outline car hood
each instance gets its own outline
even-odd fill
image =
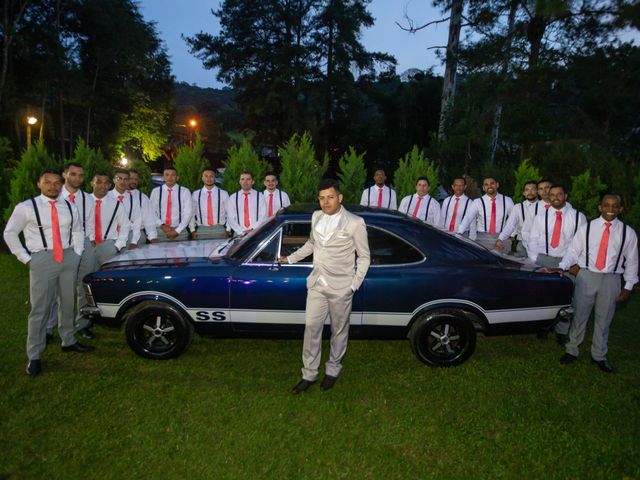
[[[101,269],[116,267],[130,266],[158,265],[177,262],[181,263],[197,260],[213,260],[224,255],[225,247],[228,242],[227,238],[216,240],[199,240],[172,242],[167,242],[150,244],[131,250],[124,251],[106,262]]]

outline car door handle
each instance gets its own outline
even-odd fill
[[[280,268],[280,265],[278,264],[274,264],[269,267],[269,271],[278,272],[279,272]]]

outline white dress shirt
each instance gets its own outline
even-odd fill
[[[620,255],[624,224],[616,219],[611,223],[609,240],[607,249],[605,269],[599,270],[595,266],[602,237],[606,223],[604,218],[599,217],[590,222],[588,260],[586,253],[586,243],[587,223],[579,228],[561,262],[558,266],[565,270],[569,269],[572,265],[577,264],[582,268],[588,268],[589,271],[597,273],[618,273],[623,275],[626,290],[632,290],[634,285],[638,282],[638,244],[636,232],[631,227],[627,226],[624,244]]]
[[[186,229],[191,221],[192,213],[192,203],[191,194],[188,189],[177,184],[171,188],[171,199],[172,203],[171,214],[171,223],[170,227],[179,234]],[[163,184],[162,186],[154,188],[151,193],[150,200],[150,204],[156,218],[156,226],[161,226],[165,223],[169,192],[167,185]]]
[[[417,218],[430,225],[437,227],[440,225],[440,204],[428,194],[422,198],[416,217]],[[414,210],[419,201],[419,196],[417,193],[404,197],[401,202],[398,211],[406,214],[411,217],[413,217]]]
[[[558,210],[552,207],[548,209],[543,208],[539,210],[538,214],[533,221],[533,225],[529,233],[529,241],[527,251],[529,258],[535,263],[539,254],[546,254],[553,257],[563,257],[569,247],[578,228],[587,222],[585,215],[566,204],[562,209]],[[558,246],[554,248],[551,244],[553,234],[557,219],[557,212],[561,213],[562,222],[559,242]]]
[[[31,260],[31,254],[42,251],[53,249],[53,240],[51,214],[50,198],[40,194],[35,200],[42,227],[42,232],[46,243],[45,247],[31,199],[22,202],[17,205],[7,223],[4,233],[4,239],[10,250],[21,262],[25,264]],[[63,250],[71,246],[78,255],[82,255],[84,247],[84,233],[82,229],[82,223],[77,208],[72,204],[58,197],[55,204],[57,210],[62,246]],[[22,231],[27,249],[25,249],[18,237]]]
[[[141,191],[137,189],[133,189],[128,191],[137,205],[141,220],[141,228],[145,228],[146,235],[149,240],[153,240],[157,238],[156,222],[155,215],[151,207],[149,197]]]
[[[192,197],[193,210],[194,214],[190,226],[193,231],[196,226],[204,225],[208,227],[208,210],[207,212],[209,192],[211,192],[212,212],[214,225],[226,225],[227,219],[226,207],[229,197],[228,193],[214,185],[211,189],[204,187],[193,192]]]
[[[397,198],[395,190],[385,184],[381,187],[374,185],[365,189],[362,194],[360,204],[363,206],[378,207],[379,192],[382,190],[382,201],[381,208],[385,208],[395,210],[397,210]]]
[[[120,208],[123,208],[128,221],[131,234],[131,239],[130,243],[138,245],[140,237],[140,232],[142,223],[142,219],[139,202],[135,202],[132,195],[128,190],[121,194],[114,188],[107,193],[117,201],[121,201],[121,205]]]
[[[492,208],[492,199],[486,194],[480,198],[474,199],[467,216],[463,220],[460,225],[458,232],[462,234],[469,229],[472,222],[476,222],[476,231],[489,233]],[[511,198],[498,193],[495,198],[496,210],[496,233],[501,233],[506,223],[507,218],[514,204]]]
[[[69,201],[76,206],[79,214],[81,226],[86,237],[89,238],[89,234],[93,229],[94,216],[93,203],[91,199],[91,195],[79,189],[72,195],[63,184],[59,197]],[[73,195],[73,201],[71,197]]]
[[[94,203],[94,231],[90,233],[90,241],[96,241],[95,222],[95,217],[97,217],[97,204],[99,200],[101,201],[100,212],[100,222],[102,237],[103,240],[114,240],[116,248],[119,250],[126,246],[130,228],[130,224],[125,209],[122,204],[114,196],[107,194],[102,199],[98,199],[94,194],[91,194],[91,198]]]
[[[259,193],[253,189],[248,192],[249,217],[250,225],[245,227],[244,220],[244,204],[245,192],[241,190],[231,195],[227,203],[227,229],[235,232],[236,234],[241,235],[247,230],[256,228],[267,219],[267,207],[263,195]]]
[[[440,226],[442,229],[448,232],[450,231],[449,227],[454,213],[456,203],[456,199],[458,199],[458,209],[456,213],[456,218],[453,231],[452,233],[457,233],[459,225],[462,221],[469,213],[472,201],[466,194],[462,194],[459,198],[454,195],[445,198],[443,202],[442,201],[441,214],[442,222]],[[472,227],[475,231],[475,227],[473,224]]]
[[[285,208],[291,205],[291,203],[288,194],[278,189],[276,189],[272,192],[266,189],[261,193],[263,194],[267,209],[267,214],[268,216],[270,198],[273,198],[272,203],[273,201],[272,211],[274,216],[280,208]]]
[[[499,236],[499,240],[503,241],[512,236],[516,237],[523,242],[525,249],[527,249],[529,234],[531,229],[530,224],[532,224],[536,216],[542,208],[539,200],[530,201],[526,200],[514,205],[510,212],[506,223],[502,231]],[[526,223],[527,228],[524,227]]]

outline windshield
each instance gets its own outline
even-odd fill
[[[225,251],[228,258],[238,261],[247,253],[253,250],[262,239],[264,236],[264,232],[271,230],[271,226],[275,224],[275,216],[274,216],[247,234],[242,236],[236,237],[229,242],[229,248],[224,249],[222,253]]]

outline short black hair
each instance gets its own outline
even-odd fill
[[[130,175],[132,173],[134,173],[139,175],[139,173],[137,169],[132,169],[134,168],[130,169],[129,170]]]
[[[385,168],[384,168],[382,166],[378,166],[373,169],[374,176],[376,172],[381,171],[386,177],[386,173]]]
[[[568,192],[566,188],[563,184],[557,183],[550,185],[550,190],[555,188],[559,188],[562,189],[565,194],[569,193]]]
[[[216,169],[214,167],[210,166],[206,166],[202,169],[201,174],[201,175],[208,171],[210,171],[214,173],[215,176],[216,172]]]
[[[98,171],[93,174],[92,181],[95,177],[100,176],[104,176],[108,178],[110,183],[111,183],[111,177],[108,172],[102,171]]]
[[[178,173],[176,168],[172,166],[166,166],[163,168],[163,172],[167,170],[172,170],[176,172],[176,174]]]
[[[320,181],[320,182],[318,186],[318,192],[329,189],[333,188],[337,191],[336,192],[340,193],[340,188],[339,183],[336,179],[330,178],[325,178]]]
[[[264,178],[266,178],[268,176],[273,176],[277,178],[275,179],[278,179],[278,175],[274,172],[276,171],[269,171],[265,173]]]
[[[537,185],[539,185],[543,183],[548,183],[553,184],[552,180],[548,178],[543,178],[537,182]]]
[[[539,183],[535,180],[527,180],[523,185],[523,189],[528,185],[532,184],[537,186],[538,184]]]
[[[426,181],[429,186],[430,184],[430,183],[429,179],[425,176],[421,176],[417,178],[416,183],[416,184],[422,180]]]
[[[452,186],[454,182],[459,179],[463,181],[466,186],[466,181],[465,177],[461,176],[456,176],[458,177],[453,177],[453,179],[451,181]]]
[[[63,168],[63,171],[66,172],[72,167],[81,168],[84,170],[84,169],[83,165],[77,162],[69,162],[65,164]]]
[[[251,172],[247,170],[243,171],[241,171],[238,178],[243,175],[250,175],[251,177],[253,181],[254,179],[254,174]]]
[[[114,170],[114,176],[118,174],[125,174],[128,176],[130,175],[130,171],[124,168],[117,168],[115,169]]]
[[[52,168],[46,168],[41,171],[39,176],[38,179],[40,180],[46,174],[53,174],[61,177],[62,176],[60,171],[58,169]]]
[[[487,175],[483,177],[483,184],[485,180],[490,179],[495,181],[498,182],[498,180],[495,176],[491,175]]]

